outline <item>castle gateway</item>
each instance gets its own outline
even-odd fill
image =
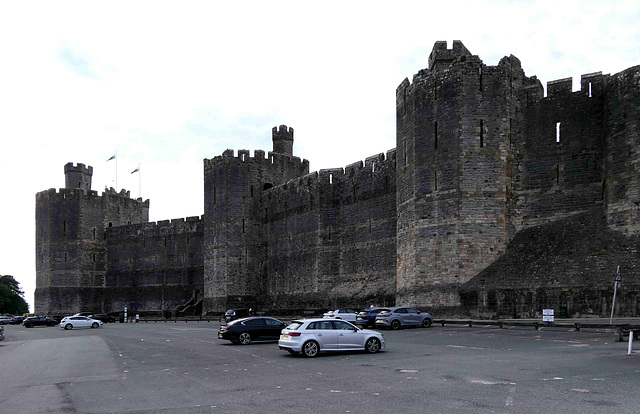
[[[268,311],[319,309],[337,306],[410,305],[443,313],[448,310],[486,316],[532,316],[547,307],[569,314],[610,312],[615,270],[619,264],[625,273],[617,314],[640,315],[638,267],[640,263],[640,67],[636,66],[614,75],[583,74],[579,90],[573,91],[571,77],[547,83],[547,96],[538,78],[526,76],[516,56],[503,57],[497,66],[487,66],[456,40],[449,50],[445,41],[435,43],[427,68],[400,84],[396,92],[397,131],[396,148],[344,167],[309,173],[309,162],[293,156],[294,130],[284,125],[272,128],[273,152],[230,150],[204,162],[204,216],[148,223],[149,200],[131,199],[129,192],[110,189],[100,195],[91,190],[92,168],[79,163],[65,165],[65,189],[41,191],[36,197],[36,313],[68,313],[86,310],[108,312],[130,311],[182,315],[216,313],[232,307],[251,307]]]

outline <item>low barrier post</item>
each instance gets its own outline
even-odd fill
[[[632,353],[633,343],[634,331],[630,330],[629,333],[628,351],[628,355],[631,355]]]

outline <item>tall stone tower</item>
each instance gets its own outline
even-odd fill
[[[35,313],[72,313],[82,311],[102,312],[102,291],[107,265],[105,228],[117,225],[148,222],[149,201],[135,200],[129,198],[129,193],[123,190],[119,193],[112,189],[105,191],[102,196],[91,190],[92,167],[80,164],[67,163],[64,168],[66,187],[58,190],[51,189],[36,194],[36,276]]]
[[[239,150],[236,157],[233,150],[225,150],[221,156],[204,160],[204,229],[204,285],[205,295],[202,312],[222,311],[229,307],[250,306],[265,289],[262,278],[264,262],[263,224],[267,213],[261,207],[262,191],[309,173],[309,162],[292,156],[293,142],[293,128],[282,125],[273,129],[273,152],[269,152],[266,158],[263,150],[255,150],[252,158],[248,150]]]
[[[397,131],[397,303],[419,306],[459,305],[458,287],[491,263],[504,251],[513,229],[508,218],[515,199],[511,192],[513,156],[511,145],[517,122],[518,102],[515,85],[521,84],[524,74],[516,57],[504,58],[497,67],[487,67],[459,41],[454,41],[452,49],[447,49],[446,42],[436,42],[429,58],[429,68],[421,71],[410,82],[405,78],[396,91]]]

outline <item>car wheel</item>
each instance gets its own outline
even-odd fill
[[[91,328],[94,329],[99,327],[99,324],[95,322],[93,324],[92,322]]]
[[[432,322],[430,318],[425,318],[422,322],[422,327],[425,328],[429,328],[431,326]]]
[[[380,341],[376,338],[371,337],[367,340],[365,344],[365,348],[366,352],[371,353],[375,353],[379,351],[381,347],[381,345]]]
[[[241,345],[246,345],[250,344],[251,340],[252,340],[251,335],[247,332],[241,332],[238,338]]]
[[[303,346],[303,355],[310,358],[316,357],[319,351],[319,346],[317,342],[313,341],[307,341]]]
[[[71,330],[73,327],[73,325],[71,324],[66,324],[64,327],[65,330]]]
[[[399,329],[401,326],[401,324],[399,320],[393,320],[390,325],[391,328],[395,330]]]
[[[30,328],[34,326],[31,324],[27,324],[26,323],[25,328]]]

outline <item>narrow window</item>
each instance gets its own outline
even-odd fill
[[[217,202],[217,189],[215,186],[213,189],[213,203],[216,204]]]
[[[252,184],[250,187],[250,197],[253,198],[254,196],[254,187]]]
[[[405,115],[407,112],[407,98],[406,87],[403,91],[403,111]]]
[[[245,231],[245,220],[243,217],[242,222],[242,232],[244,235]]]
[[[480,146],[481,148],[484,147],[484,124],[483,120],[480,120]]]
[[[64,220],[63,223],[63,233],[66,233],[66,220]]]
[[[372,172],[375,172],[376,163],[374,161],[372,164]]]
[[[333,184],[333,174],[329,174],[329,183],[332,184]]]
[[[438,170],[434,171],[434,191],[437,191],[438,189],[438,175],[437,171]]]
[[[556,183],[559,183],[559,165],[556,165]]]
[[[561,126],[561,122],[557,122],[556,125],[556,143],[560,143],[560,138]]]
[[[434,122],[434,149],[438,149],[438,122]]]
[[[67,254],[65,251],[64,256],[64,262],[67,262]]]
[[[592,82],[589,82],[588,89],[588,96],[591,97],[592,97]]]
[[[408,147],[407,143],[407,139],[405,137],[404,144],[404,165],[407,166],[408,164],[408,156],[407,152]]]
[[[96,256],[97,255],[93,254],[93,261],[95,264],[96,260]]]
[[[511,117],[509,120],[509,147],[513,146],[512,145],[512,123],[513,119]]]
[[[96,240],[96,228],[93,228],[93,240]]]
[[[113,225],[113,223],[111,222],[110,223],[109,221],[108,226],[110,229]]]
[[[103,239],[106,240],[107,239],[107,235],[105,231],[103,234]]]

